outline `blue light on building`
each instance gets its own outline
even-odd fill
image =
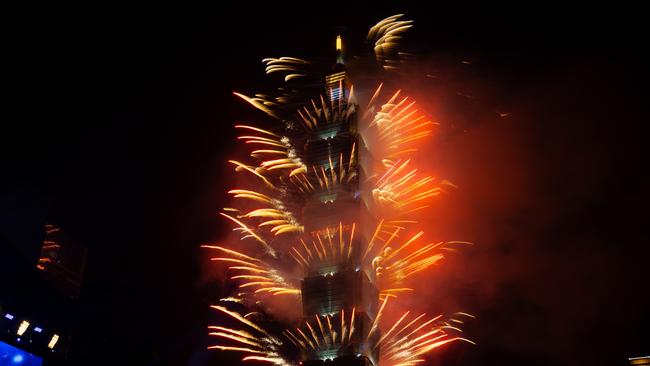
[[[43,359],[6,343],[0,341],[0,366],[10,366],[14,365],[29,366],[42,366]]]

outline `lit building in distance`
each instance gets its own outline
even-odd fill
[[[46,224],[46,236],[42,244],[40,257],[36,266],[41,272],[46,280],[64,297],[75,299],[79,296],[87,254],[87,249],[69,237],[59,228],[51,224]]]
[[[29,250],[34,255],[26,257],[17,251],[0,252],[0,257],[13,263],[12,274],[21,278],[9,281],[0,295],[0,342],[6,343],[10,347],[27,352],[23,354],[16,353],[16,357],[24,359],[23,365],[31,358],[42,360],[48,365],[65,364],[68,360],[70,342],[74,327],[79,317],[78,310],[78,303],[86,255],[86,248],[65,234],[60,228],[47,224],[41,240],[31,244],[35,250]]]

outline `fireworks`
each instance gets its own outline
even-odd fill
[[[417,215],[431,205],[450,183],[422,172],[415,163],[419,145],[432,136],[436,125],[413,99],[380,83],[363,98],[356,97],[352,80],[345,70],[342,38],[336,37],[336,49],[339,54],[334,70],[328,75],[319,74],[315,63],[292,57],[267,58],[263,60],[267,74],[281,74],[288,88],[279,88],[276,94],[235,95],[280,122],[278,127],[267,128],[237,123],[238,138],[249,150],[248,157],[229,161],[245,178],[241,186],[227,191],[234,199],[234,207],[224,208],[220,215],[232,223],[240,243],[202,245],[213,253],[212,260],[227,271],[228,277],[236,286],[236,294],[222,299],[213,308],[237,324],[236,328],[219,325],[209,326],[210,333],[219,341],[208,348],[243,353],[242,361],[257,361],[280,365],[295,365],[299,360],[324,359],[353,355],[381,365],[414,365],[424,361],[425,354],[449,342],[467,340],[459,336],[462,312],[446,320],[440,316],[414,315],[405,310],[396,322],[388,323],[396,311],[394,303],[415,290],[414,278],[422,275],[465,242],[430,241],[418,227]],[[414,23],[396,15],[380,21],[368,34],[380,69],[397,70],[404,54],[396,51],[402,34]],[[303,302],[303,317],[275,332],[280,326],[264,327],[258,320],[260,312],[241,313],[231,309],[255,307],[263,310],[269,298]],[[325,89],[313,90],[314,80],[325,80]],[[326,294],[326,301],[312,298],[314,291]]]

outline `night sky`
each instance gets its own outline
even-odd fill
[[[625,365],[627,357],[650,354],[648,281],[647,98],[648,72],[641,9],[591,3],[569,8],[561,3],[522,4],[518,7],[434,4],[418,6],[350,6],[346,3],[241,5],[218,6],[123,5],[107,4],[27,6],[5,12],[4,75],[6,92],[0,135],[0,252],[28,262],[38,251],[45,221],[54,223],[89,249],[86,273],[79,303],[74,306],[74,322],[81,337],[74,365],[214,365],[235,362],[237,356],[204,351],[208,341],[205,328],[212,316],[207,306],[221,296],[222,285],[198,245],[227,237],[228,225],[216,213],[229,202],[226,191],[234,181],[228,159],[236,156],[234,122],[265,119],[231,94],[235,90],[251,93],[274,86],[265,79],[261,58],[282,56],[317,57],[330,55],[336,33],[344,32],[352,49],[361,49],[366,30],[377,21],[399,12],[416,21],[404,43],[418,56],[420,72],[437,76],[411,88],[440,117],[441,129],[430,150],[432,170],[460,187],[440,200],[431,217],[433,231],[446,239],[468,240],[477,244],[441,266],[427,293],[428,308],[443,311],[465,310],[478,316],[465,330],[478,346],[454,345],[430,359],[431,365]],[[18,263],[0,281],[8,287],[20,287]]]

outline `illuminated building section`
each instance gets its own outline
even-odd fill
[[[12,364],[19,364],[32,365],[27,360],[39,361],[36,364],[40,365],[42,355],[52,356],[54,351],[59,351],[60,344],[57,346],[59,339],[58,331],[49,327],[45,327],[42,325],[51,323],[46,319],[25,318],[25,314],[3,312],[0,318],[0,351],[2,351],[2,344],[6,347],[4,351],[9,352],[5,354],[0,353],[0,365],[4,365],[2,357],[10,356],[10,358],[16,357],[22,360],[21,362],[15,362]]]
[[[22,321],[17,331],[17,335],[20,336],[22,336],[26,331],[29,328],[30,324],[28,321]]]
[[[356,164],[345,173],[357,179],[340,181],[335,185],[325,185],[324,189],[316,190],[304,206],[302,217],[306,231],[311,232],[314,240],[319,245],[324,242],[326,247],[339,246],[338,255],[336,249],[331,250],[331,257],[307,268],[301,287],[303,311],[303,318],[307,321],[326,316],[325,321],[347,324],[347,340],[345,336],[346,325],[342,326],[341,343],[329,340],[326,345],[313,349],[307,348],[303,353],[304,365],[317,365],[327,360],[342,365],[362,365],[371,364],[366,355],[373,352],[376,360],[378,352],[373,343],[378,337],[366,338],[377,311],[378,291],[364,272],[355,267],[361,254],[358,252],[360,235],[349,239],[347,252],[343,236],[348,239],[353,232],[349,225],[344,228],[341,223],[359,222],[363,205],[358,191],[358,168]],[[357,132],[357,105],[348,105],[349,90],[342,49],[342,40],[339,35],[336,40],[337,60],[332,73],[324,77],[326,92],[333,109],[345,112],[333,114],[334,118],[319,123],[320,128],[313,128],[307,140],[303,159],[309,164],[320,168],[334,178],[338,171],[341,176],[343,157],[358,161],[359,138]]]
[[[53,349],[57,343],[59,339],[59,336],[56,334],[54,334],[48,343],[47,347],[51,349]]]
[[[47,281],[62,295],[69,298],[78,298],[85,265],[87,249],[70,238],[59,228],[50,224],[46,224],[46,235],[41,248],[41,254],[36,267],[40,270]]]
[[[16,270],[23,274],[21,281],[15,281],[14,286],[10,288],[3,288],[0,292],[0,347],[3,341],[15,365],[40,365],[42,361],[47,365],[63,364],[68,358],[72,337],[78,317],[77,301],[79,296],[86,254],[85,248],[64,234],[60,228],[47,223],[43,238],[33,242],[34,249],[40,248],[40,253],[34,250],[34,256],[24,261],[20,261],[21,266]],[[2,356],[0,351],[0,365],[4,365]]]

